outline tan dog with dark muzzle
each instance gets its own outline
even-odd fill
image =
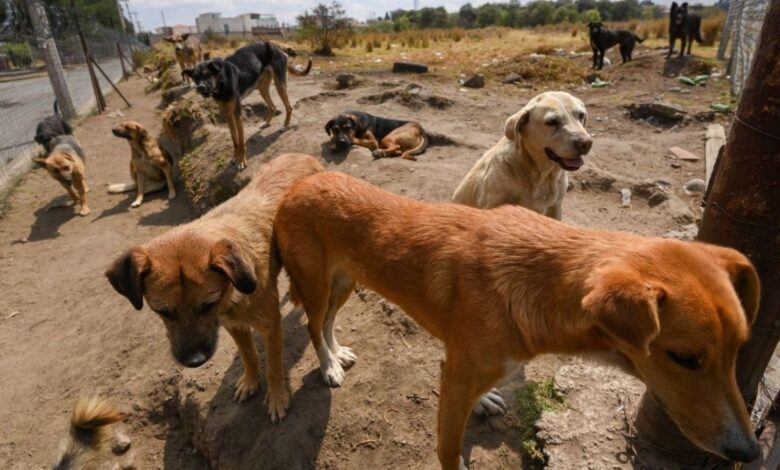
[[[236,342],[244,364],[244,373],[236,385],[235,399],[242,401],[254,394],[259,386],[259,360],[252,336],[252,328],[260,333],[265,343],[268,387],[267,404],[272,421],[284,418],[289,404],[289,393],[285,382],[282,358],[282,337],[277,278],[282,267],[273,244],[273,220],[282,195],[295,181],[324,170],[314,157],[298,154],[286,154],[266,163],[257,173],[247,187],[232,198],[191,223],[177,227],[145,244],[128,250],[113,263],[106,273],[111,285],[140,311],[144,298],[165,324],[174,358],[185,367],[199,367],[210,359],[215,350],[220,325],[224,326]]]
[[[303,304],[324,379],[334,387],[344,381],[344,366],[355,362],[355,354],[336,340],[334,330],[335,316],[358,282],[398,305],[445,346],[445,360],[442,364],[438,422],[438,454],[443,470],[462,469],[462,439],[471,408],[481,396],[522,362],[544,353],[567,354],[601,353],[641,379],[689,440],[712,453],[744,463],[755,459],[760,451],[735,377],[735,361],[758,311],[759,276],[748,259],[735,250],[712,245],[586,229],[567,225],[514,205],[484,211],[461,205],[424,203],[396,195],[349,176],[331,172],[312,176],[292,186],[278,209],[275,228],[280,255],[291,280],[291,299]]]
[[[162,38],[167,42],[173,44],[176,59],[179,66],[182,71],[189,68],[193,67],[203,60],[203,52],[202,47],[198,38],[190,35],[190,33],[176,34]],[[189,80],[189,76],[183,75],[183,80]]]
[[[91,213],[87,201],[87,193],[89,189],[86,179],[85,158],[84,152],[77,139],[70,135],[61,135],[51,140],[50,145],[53,150],[45,157],[32,160],[45,168],[51,177],[63,186],[72,200],[73,204],[78,206],[77,212],[81,216],[85,216]]]

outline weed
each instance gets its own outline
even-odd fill
[[[544,462],[544,456],[539,443],[535,438],[536,423],[541,417],[544,411],[561,409],[564,405],[564,397],[556,390],[553,378],[548,378],[541,382],[528,382],[518,391],[516,404],[518,420],[518,427],[520,432],[524,450],[531,460]]]

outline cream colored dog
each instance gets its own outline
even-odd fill
[[[504,135],[500,141],[480,158],[461,183],[453,195],[453,202],[480,208],[491,208],[506,204],[520,205],[539,213],[560,220],[563,199],[567,191],[568,179],[565,171],[575,171],[583,165],[583,156],[589,152],[593,141],[584,126],[587,119],[586,109],[582,101],[566,92],[545,92],[535,97],[524,107],[506,121]]]

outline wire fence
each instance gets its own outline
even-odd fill
[[[36,126],[44,118],[54,114],[55,93],[52,87],[37,36],[29,22],[18,13],[16,18],[6,13],[4,22],[0,26],[0,184],[14,172],[15,166],[24,164],[23,158],[38,152],[40,148],[34,140]],[[63,71],[63,75],[77,115],[83,116],[91,112],[97,104],[87,66],[87,60],[77,31],[74,26],[74,10],[60,7],[53,11],[47,6],[47,14],[51,31]],[[132,71],[133,51],[147,47],[129,35],[107,28],[85,15],[79,14],[78,18],[89,52],[106,77],[96,67],[95,72],[100,88],[105,95],[113,91],[108,79],[115,83],[123,78],[124,70]]]
[[[769,0],[731,0],[731,1],[718,52],[718,58],[722,60],[728,55],[730,59],[729,72],[731,79],[731,90],[734,95],[738,95],[749,73],[753,60]],[[731,48],[730,54],[726,54],[729,47]]]

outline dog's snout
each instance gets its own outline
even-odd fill
[[[738,433],[730,433],[726,438],[722,448],[724,455],[731,460],[746,463],[756,460],[760,455],[760,448],[756,438],[752,433],[746,433],[740,432]]]
[[[592,146],[593,141],[590,136],[584,136],[575,140],[574,145],[578,152],[582,155],[587,154],[590,150]]]
[[[183,365],[189,368],[197,368],[204,364],[210,359],[213,352],[209,347],[201,346],[189,351],[176,355],[176,359]]]

